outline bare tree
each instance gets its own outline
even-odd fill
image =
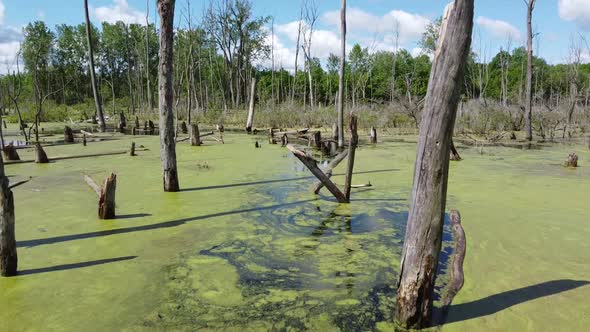
[[[532,85],[533,63],[533,42],[532,21],[532,17],[536,1],[537,0],[523,0],[527,6],[527,62],[526,83],[525,92],[526,96],[525,105],[525,129],[526,139],[530,141],[532,140]]]
[[[300,15],[298,25],[298,31],[296,43],[295,54],[294,72],[293,85],[291,93],[291,102],[293,103],[295,95],[297,78],[298,68],[299,46],[300,48],[300,39],[302,31],[303,17],[303,2],[302,2],[300,11]]]
[[[160,117],[159,126],[161,146],[161,157],[163,172],[163,177],[164,191],[169,192],[174,192],[179,191],[175,143],[174,112],[173,108],[174,102],[173,68],[174,56],[173,52],[174,36],[174,16],[175,0],[158,0],[157,3],[160,20],[160,45],[159,68],[159,105]]]
[[[340,60],[339,77],[338,98],[337,102],[338,122],[338,147],[343,149],[344,145],[344,132],[343,128],[344,106],[344,101],[343,97],[344,93],[344,81],[346,58],[346,0],[342,0],[342,6],[340,15],[341,17],[341,49]]]
[[[317,3],[313,0],[305,1],[305,8],[304,13],[305,25],[303,28],[303,43],[302,47],[306,61],[306,66],[308,75],[309,87],[310,107],[313,108],[315,103],[314,96],[312,71],[313,67],[313,60],[311,54],[311,50],[313,34],[316,22],[319,16],[318,11]]]
[[[94,56],[92,38],[92,34],[89,16],[88,4],[88,0],[85,0],[84,3],[85,8],[86,30],[87,39],[88,47],[88,54],[90,70],[91,82],[95,101],[95,105],[99,124],[99,128],[101,132],[106,132],[106,125],[102,107],[96,80],[94,60]]]
[[[400,275],[398,283],[395,316],[397,321],[403,328],[414,329],[427,327],[431,321],[435,280],[442,238],[447,189],[451,140],[460,96],[460,87],[463,79],[465,63],[470,50],[471,37],[473,24],[474,0],[456,0],[446,7],[428,86],[415,165],[412,199],[402,254]]]
[[[151,111],[154,107],[153,95],[151,91],[150,66],[149,41],[149,4],[150,0],[146,0],[146,31],[145,36],[146,50],[145,48],[146,54],[146,69],[145,67],[146,75],[146,82],[147,80],[146,86],[147,90],[148,106]]]

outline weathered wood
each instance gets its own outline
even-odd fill
[[[309,130],[309,128],[302,128],[304,129],[294,130],[284,131],[274,132],[274,136],[291,135],[306,134]]]
[[[101,188],[97,185],[91,177],[87,175],[84,175],[84,179],[86,183],[90,186],[97,195],[99,198],[101,193]]]
[[[462,159],[455,146],[453,140],[451,140],[450,151],[450,160],[455,161],[461,161]]]
[[[377,142],[377,131],[375,127],[371,127],[370,132],[370,143],[372,144],[376,144]]]
[[[135,142],[133,142],[131,143],[130,156],[136,156],[136,154],[135,150],[136,146]]]
[[[338,140],[338,126],[335,122],[332,126],[332,139],[337,142]]]
[[[138,128],[140,127],[140,124],[138,116],[136,114],[135,119],[135,127]]]
[[[99,195],[99,205],[98,214],[99,218],[105,220],[109,219],[113,219],[116,217],[115,210],[116,179],[116,176],[113,172],[105,181]]]
[[[9,144],[5,146],[4,145],[3,154],[7,161],[19,161],[21,160],[19,155],[16,149],[13,144]]]
[[[188,132],[188,127],[186,122],[184,120],[181,124],[181,130],[182,134],[187,134]]]
[[[274,128],[269,128],[268,130],[268,134],[269,144],[276,144],[276,142],[274,138]]]
[[[340,15],[341,27],[341,41],[339,74],[338,87],[338,92],[336,104],[337,108],[338,120],[337,129],[338,127],[338,133],[337,138],[338,144],[338,148],[344,148],[344,109],[345,77],[346,55],[346,31],[347,33],[346,24],[346,0],[342,0]]]
[[[311,134],[310,144],[319,149],[321,149],[322,145],[321,131],[316,131]]]
[[[175,0],[158,0],[157,5],[160,18],[160,41],[159,72],[158,76],[159,86],[160,135],[161,149],[161,158],[163,173],[163,186],[165,192],[176,192],[180,190],[177,170],[175,132],[174,127],[174,107],[173,64],[174,58],[173,54],[174,38],[174,18]]]
[[[289,143],[288,137],[287,134],[283,134],[281,137],[281,144],[283,147],[288,145]]]
[[[91,133],[84,130],[80,130],[80,134],[81,133],[85,135],[91,137],[93,137],[96,136]]]
[[[191,135],[190,140],[191,138],[191,146],[200,146],[202,143],[200,139],[200,137],[199,128],[197,123],[193,123],[192,125],[191,123]]]
[[[17,273],[17,267],[18,263],[17,250],[15,235],[15,224],[14,203],[13,194],[9,187],[9,179],[5,176],[3,165],[0,165],[1,170],[0,175],[0,275],[4,277],[15,276]],[[0,163],[2,163],[1,158],[0,156]]]
[[[527,65],[525,89],[525,113],[524,117],[525,123],[525,134],[527,140],[532,141],[532,105],[533,101],[532,92],[533,66],[533,40],[532,21],[532,17],[536,1],[537,0],[525,0],[527,7]]]
[[[43,164],[45,163],[49,163],[49,160],[46,153],[43,148],[39,142],[36,142],[35,145],[35,163]]]
[[[441,247],[448,178],[450,146],[460,95],[460,88],[464,73],[465,62],[470,50],[474,8],[474,0],[456,0],[446,7],[435,53],[423,111],[414,175],[412,197],[402,254],[396,301],[395,318],[398,325],[406,329],[418,329],[426,327],[431,323],[434,287],[439,256]]]
[[[571,167],[573,168],[578,167],[578,157],[576,153],[572,152],[572,153],[568,155],[568,157],[564,163],[564,167]]]
[[[351,113],[349,123],[349,130],[350,134],[348,159],[344,190],[345,196],[348,203],[350,200],[350,196],[352,183],[352,179],[354,166],[356,149],[358,144],[357,122],[357,117]]]
[[[256,77],[252,77],[251,87],[249,105],[248,117],[247,118],[246,131],[247,133],[251,133],[253,125],[255,109],[256,89]]]
[[[153,121],[151,120],[149,120],[148,123],[148,134],[150,135],[154,135],[155,133],[155,125]]]
[[[461,217],[459,211],[453,209],[449,214],[453,235],[454,246],[450,272],[450,279],[446,294],[443,299],[443,306],[449,306],[453,299],[463,286],[464,282],[464,278],[463,265],[466,252],[466,238],[464,230],[461,224]]]
[[[339,165],[348,155],[348,149],[346,149],[339,154],[329,163],[327,167],[323,170],[327,177],[331,178],[333,171],[333,169]],[[323,183],[319,180],[314,186],[312,190],[315,195],[319,194],[320,190],[324,187]]]
[[[327,189],[332,193],[339,203],[349,203],[345,196],[342,192],[318,166],[316,160],[306,154],[302,151],[297,149],[289,143],[287,147],[312,173],[318,180],[322,182]]]
[[[73,131],[69,126],[65,126],[64,131],[64,142],[67,143],[74,143],[74,138]]]

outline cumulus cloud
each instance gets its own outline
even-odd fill
[[[105,6],[101,7],[93,8],[93,13],[96,18],[102,22],[115,23],[119,21],[122,21],[128,24],[145,24],[145,13],[136,9],[132,7],[128,4],[127,0],[113,0],[113,4],[109,6]]]
[[[288,23],[275,25],[275,56],[278,54],[283,54],[284,60],[287,62],[286,65],[293,67],[295,58],[295,47],[297,40],[299,21],[294,21]],[[340,47],[340,34],[330,30],[317,29],[313,31],[312,37],[311,56],[326,60],[330,53],[339,53]],[[281,37],[286,38],[292,47],[288,48],[281,42]],[[303,55],[301,51],[299,57],[300,63],[303,63]],[[303,33],[300,40],[300,48],[303,44]],[[269,36],[267,44],[270,45],[271,40]],[[306,28],[303,24],[303,29],[307,29]]]
[[[519,29],[509,23],[504,21],[487,18],[488,17],[479,16],[476,21],[478,25],[491,34],[494,38],[503,39],[511,39],[517,41],[521,41],[523,38],[522,34]]]
[[[383,35],[385,40],[393,40],[395,35],[399,33],[399,43],[404,44],[419,39],[427,26],[431,21],[427,18],[423,16],[406,12],[401,10],[393,10],[381,16],[374,15],[357,8],[350,8],[347,12],[347,30],[352,34],[376,34]],[[336,27],[340,27],[340,15],[339,11],[331,11],[324,14],[322,18],[325,23]]]
[[[562,19],[568,21],[572,21],[578,24],[582,28],[590,31],[590,0],[559,0],[558,4],[559,14]]]
[[[16,57],[20,49],[20,44],[23,38],[21,30],[16,28],[4,25],[5,7],[3,1],[0,0],[0,73],[4,74],[15,69]]]

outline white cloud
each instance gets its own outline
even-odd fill
[[[559,14],[562,19],[568,21],[572,21],[576,22],[579,26],[587,30],[590,30],[590,0],[559,0],[558,4]]]
[[[354,7],[347,10],[347,31],[352,34],[361,34],[365,33],[383,35],[384,39],[393,41],[396,34],[399,34],[399,43],[404,44],[419,39],[427,26],[431,21],[427,18],[423,16],[399,10],[393,10],[381,16],[374,15]],[[323,14],[323,20],[328,24],[336,27],[340,27],[340,15],[339,11],[331,11]]]
[[[4,1],[0,0],[0,73],[4,74],[15,69],[15,63],[16,57],[20,48],[20,43],[23,38],[22,32],[16,28],[4,25],[5,11]]]
[[[4,20],[5,12],[5,7],[2,0],[0,0],[0,24],[3,24]]]
[[[136,9],[132,7],[128,4],[127,0],[113,0],[113,4],[109,6],[99,7],[93,9],[93,13],[96,18],[102,22],[115,23],[118,21],[122,21],[128,24],[145,24],[145,13]]]
[[[478,25],[490,33],[492,37],[499,39],[510,39],[516,41],[521,41],[523,38],[522,33],[514,26],[507,22],[499,20],[496,20],[481,16],[479,16],[476,21]]]

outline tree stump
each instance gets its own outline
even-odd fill
[[[35,145],[35,163],[43,164],[45,163],[49,163],[49,160],[43,148],[39,142],[36,142]]]
[[[310,142],[312,145],[319,149],[321,149],[322,145],[321,138],[321,132],[319,131],[317,131],[312,134]]]
[[[370,143],[372,144],[376,144],[377,142],[377,132],[375,127],[371,127],[370,132]]]
[[[281,144],[283,147],[288,145],[289,143],[287,134],[283,134],[283,136],[281,138]]]
[[[99,201],[99,207],[98,214],[100,219],[113,219],[116,217],[115,212],[115,204],[116,182],[116,176],[113,172],[105,181],[100,194]]]
[[[4,175],[3,162],[1,166],[0,183],[0,275],[5,277],[16,276],[17,272],[18,257],[17,256],[17,247],[15,237],[15,224],[14,205],[13,194],[9,187],[9,179]]]
[[[83,143],[82,141],[83,145],[83,146],[87,146],[86,134],[83,134]]]
[[[65,126],[64,131],[64,142],[67,143],[74,143],[74,137],[72,129],[68,126]]]
[[[133,142],[131,143],[130,156],[136,156],[135,149],[136,145],[135,142]]]
[[[192,125],[191,123],[191,146],[200,146],[202,142],[201,143],[200,136],[200,132],[197,123],[193,123]]]
[[[135,127],[138,128],[140,127],[140,124],[138,116],[135,116]]]
[[[564,167],[569,167],[573,168],[578,167],[578,155],[577,157],[576,153],[572,152],[572,153],[568,155],[568,157],[564,163]]]
[[[276,141],[274,139],[274,128],[269,128],[268,130],[268,134],[269,144],[276,144]]]
[[[181,124],[181,130],[182,134],[186,134],[188,133],[188,129],[187,124],[184,120]]]
[[[132,134],[134,137],[137,133],[137,127],[133,127],[132,130]]]
[[[21,160],[19,155],[15,147],[11,144],[7,145],[6,145],[3,150],[4,157],[5,157],[7,161],[16,161]]]
[[[150,135],[154,135],[155,133],[155,125],[153,121],[149,120],[148,122],[149,132]]]
[[[125,129],[127,125],[126,118],[123,112],[120,112],[119,128],[119,132],[124,134],[125,133]]]

